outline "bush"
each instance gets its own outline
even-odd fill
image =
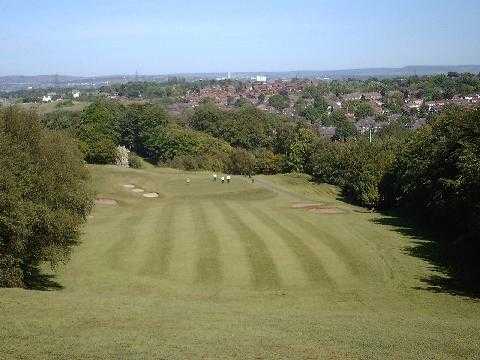
[[[173,124],[167,127],[166,131],[153,139],[150,145],[152,150],[157,153],[161,164],[175,167],[177,166],[183,169],[190,169],[195,170],[200,169],[222,171],[228,167],[230,156],[232,149],[228,143],[201,132],[181,127],[175,124]]]
[[[81,140],[83,150],[85,154],[86,161],[90,163],[107,164],[114,164],[116,157],[116,147],[121,143],[121,125],[126,113],[123,105],[103,99],[100,99],[89,105],[81,114],[80,120],[75,130],[75,136]]]
[[[91,139],[87,142],[81,142],[81,148],[85,155],[85,159],[88,163],[99,164],[114,164],[117,157],[117,146],[114,141],[108,138],[102,139]]]
[[[132,168],[138,169],[143,168],[143,159],[134,153],[130,151],[128,161],[129,162],[129,166]]]
[[[166,163],[169,167],[171,167],[185,170],[190,171],[196,171],[201,169],[200,162],[200,160],[198,156],[189,155],[183,154],[185,155],[180,155],[176,156],[170,161]]]
[[[281,170],[283,160],[281,155],[273,153],[272,151],[265,149],[261,149],[255,152],[254,151],[255,163],[255,172],[262,174],[276,174],[282,171]]]
[[[21,266],[20,268],[21,263],[19,259],[14,257],[10,255],[4,255],[0,257],[0,286],[5,287],[21,287],[23,284],[23,276]]]
[[[79,241],[80,229],[93,205],[93,195],[89,187],[89,177],[78,144],[62,133],[45,130],[36,114],[15,108],[0,110],[0,202],[0,286],[20,286],[25,284],[30,274],[35,273],[40,262],[46,262],[53,266],[68,259],[71,248]]]
[[[236,148],[232,153],[230,159],[230,165],[228,169],[230,173],[235,174],[250,175],[254,173],[256,163],[255,158],[251,153],[246,150],[241,148]]]

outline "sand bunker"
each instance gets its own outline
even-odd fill
[[[291,205],[291,208],[299,209],[303,209],[311,213],[324,214],[339,214],[344,212],[342,210],[335,207],[329,206],[323,205],[325,204],[315,203],[296,203]]]
[[[100,205],[107,205],[111,206],[118,205],[118,202],[116,200],[108,198],[98,198],[95,200],[95,204]]]
[[[308,209],[312,208],[316,208],[324,206],[324,204],[318,203],[295,203],[290,206],[293,208]]]
[[[159,196],[159,194],[154,192],[152,193],[147,193],[143,194],[143,197],[150,198],[158,198]]]
[[[338,214],[343,213],[343,211],[337,208],[331,207],[324,207],[322,208],[318,208],[310,209],[306,210],[311,213],[324,214]]]
[[[135,188],[135,185],[131,184],[126,184],[124,185],[123,186],[123,187],[128,188]]]
[[[136,193],[141,193],[145,191],[144,189],[139,188],[135,188],[131,190]]]

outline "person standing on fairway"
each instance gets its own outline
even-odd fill
[[[225,178],[223,175],[221,178],[221,182],[224,183],[225,179]]]
[[[188,185],[190,183],[190,179],[191,178],[187,177],[186,182]]]
[[[216,182],[217,180],[217,175],[215,172],[213,175],[213,181]]]
[[[228,184],[229,183],[230,183],[231,178],[230,175],[227,175],[226,179]]]

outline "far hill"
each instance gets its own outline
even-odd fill
[[[382,78],[432,75],[437,74],[445,74],[449,72],[468,73],[480,73],[480,65],[411,65],[398,68],[369,68],[334,70],[312,70],[251,72],[232,72],[231,77],[235,79],[249,79],[258,74],[266,75],[268,79],[280,79],[303,78],[321,79],[326,78],[330,79],[363,78],[375,77]],[[165,81],[173,77],[181,77],[189,81],[203,79],[225,78],[226,73],[186,73],[151,75],[134,75],[124,74],[86,77],[59,75],[44,75],[26,76],[20,75],[0,76],[0,91],[11,91],[31,88],[72,87],[93,87],[116,83],[122,83],[132,81]]]

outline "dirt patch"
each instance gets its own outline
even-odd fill
[[[311,213],[322,214],[338,214],[343,213],[343,211],[337,208],[331,207],[324,207],[322,208],[318,208],[308,209],[307,211]]]
[[[154,192],[152,193],[147,193],[143,194],[143,197],[150,198],[158,198],[159,196],[159,194]]]
[[[145,190],[140,188],[136,188],[131,190],[136,193],[141,193],[145,191]]]
[[[133,184],[124,184],[123,187],[128,188],[135,188],[135,185]]]
[[[340,209],[332,206],[328,206],[320,203],[295,203],[291,205],[291,208],[297,209],[301,209],[305,210],[310,213],[323,214],[338,214],[343,213],[345,212]]]
[[[291,205],[292,208],[303,209],[314,209],[322,207],[324,207],[324,204],[318,203],[295,203]]]
[[[108,198],[98,198],[95,200],[95,204],[100,205],[104,205],[113,206],[118,205],[118,202],[116,200]]]

